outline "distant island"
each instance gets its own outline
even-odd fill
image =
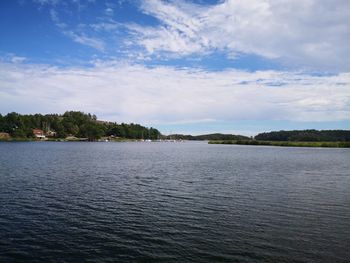
[[[335,147],[340,148],[350,147],[350,130],[320,130],[322,131],[314,130],[294,130],[292,131],[276,131],[264,133],[260,133],[253,138],[246,140],[247,139],[225,140],[212,140],[208,142],[211,144],[227,144],[248,145],[277,146],[300,147]]]
[[[225,134],[216,133],[212,134],[194,136],[190,135],[173,134],[168,137],[178,140],[208,140],[210,144],[227,144],[246,145],[269,146],[307,147],[338,147],[336,148],[350,147],[350,130],[322,130],[320,131],[311,129],[309,130],[277,131],[261,133],[253,137],[249,137],[241,135]]]
[[[202,135],[185,135],[181,134],[163,135],[156,129],[152,127],[148,128],[139,124],[130,123],[130,124],[105,121],[98,120],[96,116],[91,114],[78,111],[68,111],[63,114],[41,114],[23,115],[13,112],[3,116],[0,113],[0,141],[76,141],[146,141],[182,141],[186,140],[197,141],[209,141],[209,144],[261,145],[278,146],[313,147],[350,147],[350,130],[307,130],[277,131],[261,133],[253,137],[249,137],[241,135],[215,133]]]
[[[216,133],[212,133],[214,134],[196,135],[189,135],[177,134],[173,134],[166,136],[167,139],[180,140],[191,140],[195,141],[208,140],[233,140],[250,140],[251,138],[246,136],[240,135],[226,134]]]

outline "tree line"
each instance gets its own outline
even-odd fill
[[[313,129],[309,130],[303,130],[281,131],[276,131],[257,134],[254,138],[255,140],[268,141],[294,141],[307,142],[305,141],[314,142],[318,142],[322,141],[325,142],[329,141],[330,142],[334,141],[343,142],[350,141],[350,130],[316,130]]]
[[[166,136],[167,139],[182,140],[227,140],[248,140],[251,138],[241,135],[226,134],[216,133],[212,133],[214,134],[196,135],[192,135],[174,134]]]
[[[63,114],[48,114],[44,115],[40,114],[27,115],[23,115],[13,112],[3,116],[0,113],[0,132],[5,132],[14,138],[34,138],[33,129],[41,129],[46,133],[50,131],[54,132],[56,138],[65,138],[68,136],[74,136],[80,138],[87,138],[90,140],[95,140],[105,136],[112,136],[133,139],[157,139],[161,134],[157,129],[144,127],[139,124],[130,123],[131,124],[99,121],[95,115],[78,111],[68,111]]]

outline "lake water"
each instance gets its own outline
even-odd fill
[[[350,262],[350,149],[289,148],[222,145],[209,145],[204,142],[163,143],[70,143],[33,142],[29,143],[0,143],[0,262],[201,262]]]

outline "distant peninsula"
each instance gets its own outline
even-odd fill
[[[104,121],[98,120],[96,116],[91,114],[78,111],[68,111],[61,115],[57,114],[45,114],[23,115],[13,112],[3,116],[0,113],[0,140],[14,141],[39,140],[45,140],[54,141],[58,140],[77,141],[97,141],[102,139],[115,140],[139,140],[143,139],[152,140],[156,140],[162,135],[156,128],[148,128],[141,125],[132,123],[128,124],[124,123],[118,124],[114,122]]]
[[[228,144],[245,145],[268,146],[275,146],[298,147],[322,147],[345,148],[350,147],[350,130],[320,130],[322,131],[314,130],[294,130],[292,131],[272,131],[274,132],[261,133],[250,139],[216,140],[210,140],[209,143],[212,144]]]

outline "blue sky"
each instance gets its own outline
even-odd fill
[[[273,1],[269,0],[185,1],[135,0],[5,0],[0,2],[0,113],[5,114],[12,111],[23,113],[61,113],[67,110],[80,110],[96,114],[99,118],[119,122],[136,122],[158,128],[164,133],[176,132],[197,134],[214,132],[237,133],[252,135],[262,131],[288,129],[350,129],[350,2],[345,0],[292,0]]]

